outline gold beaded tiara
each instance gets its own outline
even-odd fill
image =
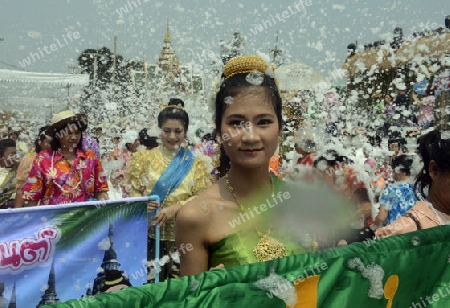
[[[244,74],[249,73],[253,71],[258,71],[264,74],[269,67],[269,66],[261,57],[249,55],[247,56],[236,57],[229,60],[225,65],[223,69],[223,73],[226,79],[238,74]]]
[[[185,111],[184,107],[178,105],[174,105],[162,104],[160,109],[163,110],[166,108],[173,108]]]

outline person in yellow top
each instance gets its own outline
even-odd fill
[[[201,153],[194,156],[185,145],[185,139],[189,124],[189,115],[184,109],[184,102],[179,99],[171,99],[167,107],[158,114],[158,125],[161,130],[161,145],[157,148],[145,151],[139,151],[133,154],[129,167],[126,171],[125,184],[129,186],[131,197],[139,196],[158,195],[160,199],[160,204],[150,201],[147,210],[152,214],[159,206],[160,210],[149,224],[148,237],[148,259],[150,263],[155,257],[155,224],[159,224],[160,230],[160,257],[168,256],[170,261],[161,267],[160,281],[170,278],[177,277],[177,271],[172,269],[175,261],[172,255],[176,252],[174,233],[175,216],[185,203],[193,199],[204,189],[212,184],[211,172],[212,167]],[[153,281],[150,273],[149,282]]]

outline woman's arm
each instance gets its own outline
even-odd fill
[[[377,215],[375,219],[375,225],[380,226],[384,225],[383,224],[386,220],[388,216],[388,210],[384,207],[386,206],[381,205],[379,209],[379,213]]]
[[[24,207],[30,207],[37,206],[39,202],[40,201],[28,200],[24,200]]]
[[[95,193],[95,198],[98,200],[107,200],[109,199],[108,196],[107,192],[105,191],[101,192],[100,192],[96,194]]]
[[[107,191],[109,190],[107,182],[107,179],[105,175],[103,175],[103,169],[101,161],[99,160],[95,157],[94,166],[94,197],[99,200],[104,200],[108,199]]]
[[[30,171],[26,182],[22,189],[21,198],[24,199],[24,206],[26,207],[33,206],[37,206],[40,200],[44,197],[45,181],[45,173],[43,168],[39,162],[42,163],[42,159],[37,160],[35,159],[32,164],[31,170]]]
[[[412,96],[413,99],[419,106],[423,104],[422,103],[420,99],[419,99],[415,93],[413,93]]]
[[[24,207],[25,200],[22,198],[22,194],[23,190],[22,188],[16,188],[16,195],[14,204],[14,208],[17,208]]]
[[[208,263],[209,255],[204,236],[206,231],[207,215],[200,210],[199,198],[182,207],[178,213],[176,220],[175,237],[177,248],[180,255],[181,273],[182,276],[193,275],[199,274],[208,270]]]

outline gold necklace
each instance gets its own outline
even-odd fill
[[[236,203],[239,207],[241,212],[244,212],[244,208],[242,205],[238,200],[236,193],[235,195],[234,189],[231,184],[230,182],[229,173],[226,173],[225,178],[226,183],[229,191],[232,195],[235,200]],[[274,182],[272,176],[270,177],[271,187],[271,197],[273,198],[275,197],[274,188]]]
[[[286,250],[286,246],[274,238],[270,237],[270,227],[267,232],[264,234],[256,230],[258,234],[259,239],[256,245],[252,251],[256,258],[258,262],[262,262],[269,261],[274,259],[286,257],[287,255]],[[244,207],[239,201],[230,182],[229,175],[228,172],[225,176],[225,181],[229,190],[233,197],[241,212],[244,212]],[[274,186],[273,179],[271,176],[272,196],[274,198]]]

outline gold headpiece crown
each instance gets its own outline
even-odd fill
[[[185,111],[184,107],[177,105],[173,105],[163,104],[162,106],[162,110],[164,110],[166,108],[173,108]]]
[[[225,65],[223,69],[223,73],[226,79],[238,74],[244,74],[249,73],[253,71],[258,71],[265,74],[269,66],[261,57],[252,55],[236,57],[229,60]]]

